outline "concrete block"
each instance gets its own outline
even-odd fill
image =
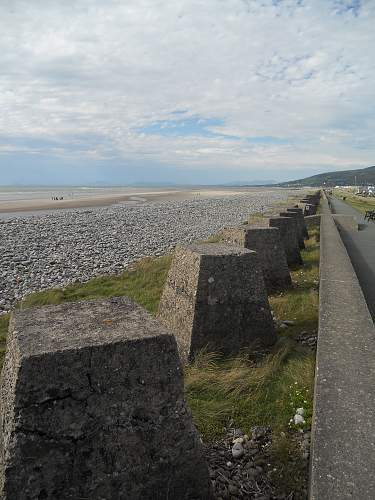
[[[262,227],[254,227],[251,225],[244,225],[234,228],[227,228],[221,231],[222,235],[227,242],[239,245],[250,250],[256,251],[262,270],[264,279],[268,293],[272,293],[278,291],[283,290],[291,286],[292,283],[286,258],[284,248],[281,242],[278,228]]]
[[[293,218],[296,222],[297,228],[297,236],[298,244],[300,249],[304,249],[305,248],[304,239],[304,233],[302,224],[298,213],[285,211],[286,212],[280,212],[279,216],[284,217],[289,217]]]
[[[294,208],[287,208],[287,212],[297,213],[300,226],[302,229],[302,234],[304,239],[309,239],[308,229],[307,228],[304,217],[304,212],[302,208],[296,207],[292,207]]]
[[[315,215],[317,211],[317,204],[316,204],[308,201],[304,203],[304,215],[306,216]]]
[[[203,457],[200,441],[183,398],[182,370],[174,336],[141,308],[125,297],[106,300],[81,302],[14,312],[11,322],[0,392],[1,423],[0,428],[0,496],[3,500],[112,499],[185,499],[210,498],[208,471]]]
[[[180,355],[185,363],[192,359],[199,350],[206,348],[211,351],[220,352],[226,355],[234,355],[239,353],[241,349],[250,348],[255,345],[270,345],[275,342],[276,336],[261,268],[255,252],[234,245],[218,244],[192,244],[187,247],[177,247],[160,303],[158,316],[161,322],[175,333]]]
[[[280,237],[283,244],[288,264],[289,265],[302,265],[303,261],[300,252],[297,234],[297,223],[295,219],[290,217],[279,217],[275,216],[269,218],[269,226],[278,228],[280,232]]]

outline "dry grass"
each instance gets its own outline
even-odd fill
[[[279,340],[268,355],[261,361],[255,361],[250,352],[244,352],[232,359],[225,359],[214,353],[201,352],[192,364],[185,369],[185,392],[196,424],[205,441],[209,441],[222,436],[229,422],[233,422],[247,433],[253,425],[271,426],[275,436],[280,436],[275,441],[272,452],[282,477],[275,478],[283,492],[304,482],[301,464],[292,457],[297,457],[294,442],[283,432],[288,430],[288,423],[296,408],[303,404],[306,410],[307,426],[311,417],[315,360],[315,354],[295,341],[301,331],[312,332],[317,330],[318,320],[319,228],[315,227],[310,232],[311,237],[302,253],[305,265],[291,272],[294,284],[292,289],[269,297],[271,307],[280,320],[293,320],[296,324],[278,332]],[[119,276],[108,276],[94,279],[84,284],[75,284],[63,289],[50,290],[30,295],[19,305],[23,308],[78,300],[125,295],[132,298],[154,314],[156,310],[171,262],[171,255],[158,258],[144,259]],[[0,347],[3,351],[9,316],[1,316],[0,321]],[[217,235],[207,240],[213,242],[221,240]]]
[[[343,200],[343,201],[351,206],[358,211],[363,214],[368,210],[375,210],[375,198],[366,198],[361,196],[357,196],[352,193],[344,191],[337,191],[335,190],[333,195],[342,200],[344,196],[347,199]]]

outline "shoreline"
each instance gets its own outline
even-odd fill
[[[49,198],[21,199],[0,201],[0,217],[18,216],[36,214],[39,212],[56,212],[63,210],[89,208],[108,207],[119,204],[137,205],[150,202],[179,201],[197,199],[207,199],[215,197],[229,197],[237,195],[242,195],[254,192],[254,188],[205,188],[150,191],[146,191],[142,190],[129,193],[97,194],[90,196],[83,196],[59,200],[53,200]],[[263,188],[265,192],[269,190]]]
[[[100,195],[94,196],[80,197],[61,200],[43,199],[39,198],[35,199],[20,200],[0,201],[0,214],[7,214],[21,212],[28,212],[48,210],[54,210],[82,208],[93,208],[97,207],[110,206],[114,204],[126,202],[145,202],[152,198],[176,199],[184,196],[182,191],[161,191],[159,192],[143,192],[127,194]]]
[[[168,196],[160,193],[159,203],[136,202],[132,205],[120,204],[99,210],[54,210],[49,217],[35,216],[27,220],[23,217],[4,218],[0,222],[2,241],[0,248],[0,315],[9,312],[17,302],[30,293],[56,287],[60,288],[76,281],[85,282],[96,276],[119,274],[132,263],[144,257],[162,255],[173,250],[177,244],[187,244],[197,240],[203,240],[224,227],[241,224],[248,216],[287,198],[290,192],[286,190],[252,190],[235,195],[238,191],[225,192],[213,190],[207,192],[181,193],[190,199],[181,200],[181,194],[176,193],[177,199],[161,203],[160,198]]]

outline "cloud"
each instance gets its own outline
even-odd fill
[[[375,47],[375,3],[371,0],[219,0],[167,2],[160,0],[106,0],[70,0],[62,2],[55,0],[8,0],[1,3],[2,35],[0,42],[0,135],[5,138],[0,152],[10,155],[23,138],[30,152],[57,157],[109,159],[116,158],[123,164],[139,161],[157,165],[173,165],[177,169],[241,169],[249,178],[261,170],[268,177],[267,169],[347,168],[372,164],[375,152],[375,69],[371,47]]]

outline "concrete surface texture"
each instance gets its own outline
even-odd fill
[[[374,326],[355,273],[332,217],[323,214],[321,226],[320,310],[313,423],[310,487],[310,500],[373,500],[375,496],[375,477],[373,473],[375,469],[375,357],[375,335]]]
[[[261,266],[266,287],[268,293],[284,290],[292,285],[292,282],[289,270],[283,245],[282,245],[278,228],[262,227],[254,227],[251,225],[244,225],[234,228],[225,228],[221,233],[227,242],[239,245],[250,250],[256,251]]]
[[[193,244],[186,247],[180,247],[176,249],[165,287],[160,302],[158,316],[161,322],[175,334],[181,358],[185,363],[194,358],[195,354],[202,349],[207,348],[212,351],[232,355],[236,354],[242,349],[273,344],[276,340],[276,336],[261,268],[256,253],[238,246],[223,244]]]
[[[304,232],[302,223],[299,217],[299,214],[295,212],[291,212],[285,211],[278,214],[282,217],[289,217],[293,218],[296,222],[297,228],[297,236],[298,244],[300,249],[304,249],[305,248],[304,239]]]
[[[203,458],[200,441],[183,398],[182,370],[174,337],[142,309],[126,298],[81,302],[14,312],[11,322],[0,394],[1,417],[0,434],[0,496],[3,500],[80,499],[186,499],[209,498],[208,470]]]
[[[337,214],[333,214],[333,218],[339,230],[358,231],[358,223],[355,216],[349,215]]]
[[[351,228],[352,222],[350,222],[349,229],[341,225],[340,233],[358,278],[369,309],[373,319],[375,319],[375,223],[364,219],[363,215],[347,204],[335,198],[331,198],[331,205],[334,213],[347,216],[354,217],[355,223],[359,225],[359,231]],[[334,215],[335,219],[339,216]]]
[[[298,207],[294,207],[292,208],[287,208],[287,212],[290,212],[299,214],[299,218],[300,224],[302,228],[302,232],[304,239],[309,239],[309,236],[303,213],[303,209]]]
[[[280,232],[280,238],[282,242],[286,256],[288,265],[292,266],[295,265],[302,265],[303,262],[300,251],[299,246],[297,231],[297,223],[295,219],[290,217],[283,217],[275,216],[268,219],[269,227],[277,227]]]

